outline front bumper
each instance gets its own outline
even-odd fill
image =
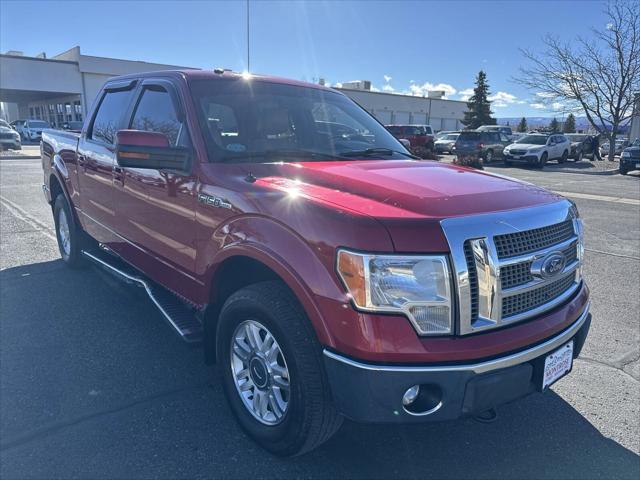
[[[449,420],[478,413],[527,395],[539,389],[541,373],[545,355],[574,339],[574,359],[579,355],[588,334],[591,320],[588,303],[579,318],[565,330],[535,346],[503,356],[469,364],[432,365],[420,366],[382,365],[359,362],[327,350],[324,351],[324,360],[336,407],[345,416],[355,421],[371,423],[402,423]],[[403,394],[414,385],[426,385],[434,392],[432,408],[419,415],[405,410],[402,403]]]
[[[638,165],[640,165],[640,158],[635,157],[622,157],[621,155],[620,160],[620,166],[629,170],[639,169]]]
[[[537,163],[539,160],[537,156],[535,155],[527,155],[516,157],[512,155],[506,154],[504,154],[504,160],[509,162],[518,163],[523,163],[530,164]]]
[[[15,149],[16,150],[21,149],[21,142],[19,139],[11,138],[4,138],[0,139],[0,145],[3,148]]]

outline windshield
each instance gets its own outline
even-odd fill
[[[290,161],[294,158],[309,160],[314,156],[323,160],[343,160],[355,152],[368,152],[362,157],[382,159],[408,158],[409,153],[388,131],[369,114],[344,95],[327,90],[238,78],[221,80],[197,80],[190,82],[211,162],[261,162]]]
[[[515,143],[523,144],[546,145],[547,139],[548,137],[541,135],[528,135],[516,141]]]
[[[49,128],[49,124],[47,122],[43,121],[29,121],[29,127],[32,128]]]
[[[459,134],[448,134],[442,139],[445,140],[457,140]]]

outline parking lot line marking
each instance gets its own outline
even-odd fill
[[[640,200],[636,199],[621,197],[617,197],[601,195],[583,193],[571,192],[555,191],[555,193],[565,196],[570,197],[584,199],[601,201],[615,203],[620,203],[638,206],[640,206]]]
[[[13,216],[26,223],[49,238],[55,241],[56,237],[52,232],[54,231],[47,225],[31,215],[20,207],[3,196],[0,196],[0,202]]]

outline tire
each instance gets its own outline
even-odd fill
[[[577,156],[574,160],[574,162],[581,162],[583,160],[583,156],[584,156],[582,151],[580,152],[579,152]]]
[[[300,455],[315,448],[330,438],[341,426],[343,419],[334,408],[327,377],[323,367],[322,350],[309,321],[294,295],[279,281],[268,281],[251,285],[232,294],[223,305],[220,313],[216,338],[217,360],[221,370],[222,382],[229,404],[241,427],[251,438],[268,451],[281,456]],[[276,364],[265,362],[267,356],[256,347],[259,343],[255,339],[256,329],[259,333],[260,342],[267,343],[267,334],[272,336],[278,351],[275,356]],[[255,398],[263,398],[268,397],[265,408],[253,409]]]
[[[568,158],[568,152],[569,151],[565,150],[562,155],[558,160],[558,164],[562,164],[566,163],[566,162]]]
[[[82,231],[77,226],[68,203],[63,194],[59,194],[55,200],[53,209],[56,237],[61,257],[65,264],[72,268],[78,268],[84,265],[81,252],[83,241]]]
[[[535,168],[539,169],[543,169],[548,159],[548,155],[547,152],[544,152],[538,161],[535,165]]]
[[[619,168],[619,173],[622,175],[626,175],[628,174],[630,170],[621,166]]]
[[[493,158],[493,150],[490,149],[489,151],[488,149],[484,156],[484,162],[488,164],[492,162]]]

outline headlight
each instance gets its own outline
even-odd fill
[[[623,151],[621,155],[622,158],[629,158],[631,157],[631,153],[627,151]]]
[[[406,315],[420,335],[436,335],[449,334],[453,332],[450,274],[446,257],[441,255],[424,256],[376,255],[363,254],[338,250],[337,270],[356,308],[360,310],[372,312],[399,313]]]
[[[538,147],[534,148],[530,148],[529,147],[528,152],[531,152],[536,153],[534,152],[539,152],[544,148],[542,147]]]

